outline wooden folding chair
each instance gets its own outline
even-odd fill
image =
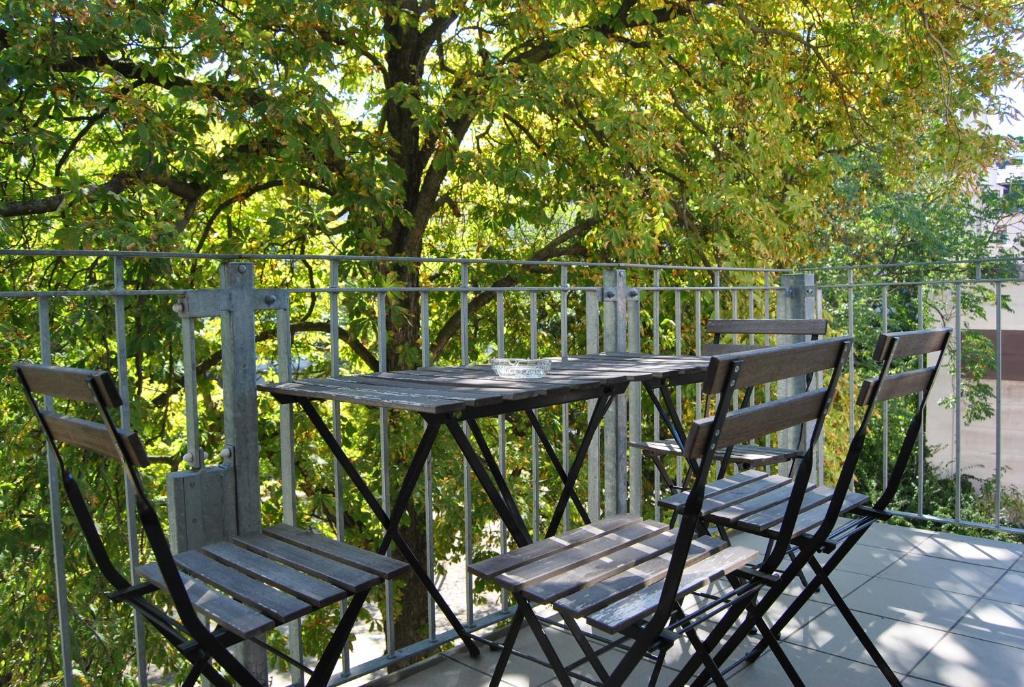
[[[760,556],[759,552],[710,537],[700,515],[717,493],[704,490],[717,450],[825,417],[850,345],[847,338],[713,357],[703,386],[704,393],[717,399],[714,416],[694,422],[686,441],[686,457],[699,464],[693,488],[673,506],[680,514],[678,529],[630,515],[612,516],[469,566],[473,573],[509,591],[518,604],[490,685],[498,686],[511,655],[537,660],[513,649],[524,620],[534,633],[549,665],[563,686],[575,679],[601,685],[621,685],[646,656],[656,661],[650,684],[656,682],[668,649],[684,636],[695,647],[698,660],[719,686],[726,683],[695,630],[702,623],[731,608],[745,609],[753,604],[762,585],[770,581],[778,559],[766,560],[758,567],[746,567]],[[788,399],[736,409],[731,402],[737,389],[823,370],[832,371],[827,389],[804,392]],[[583,658],[567,665],[561,659],[543,630],[550,621],[538,616],[536,606],[551,605],[582,650]],[[786,542],[799,511],[799,496],[782,518],[781,535]],[[607,670],[599,656],[620,645],[627,649],[613,669]],[[792,674],[796,674],[773,636],[766,634],[769,646]],[[796,478],[806,481],[810,474],[810,450],[804,456]],[[618,638],[607,640],[583,631],[580,621]],[[723,578],[732,587],[721,593],[711,593],[710,583]],[[575,671],[585,663],[594,669],[597,680]],[[683,600],[693,595],[697,608],[684,610]]]
[[[229,681],[213,664],[218,664],[238,685],[260,687],[264,680],[248,671],[228,649],[244,641],[252,641],[311,675],[308,686],[326,686],[370,588],[405,571],[407,564],[356,548],[318,534],[279,524],[253,536],[237,537],[173,555],[154,507],[145,492],[139,470],[148,463],[147,453],[137,433],[120,429],[111,420],[111,411],[123,404],[109,372],[17,363],[14,368],[45,437],[59,461],[63,488],[97,567],[113,588],[107,598],[133,606],[192,666],[182,684],[189,687],[202,676],[218,687],[228,687]],[[134,584],[114,565],[81,490],[60,449],[68,445],[120,461],[126,471],[137,506],[138,516],[156,561],[136,569],[143,582]],[[313,671],[263,641],[265,632],[346,598],[348,606]],[[38,402],[37,395],[61,399],[77,410],[92,405],[88,418],[54,412]],[[174,615],[148,597],[160,589],[167,593]],[[207,619],[216,625],[209,630]]]
[[[780,336],[804,337],[812,342],[825,335],[828,323],[822,319],[720,319],[707,322],[706,331],[713,335],[713,341],[703,345],[702,353],[706,355],[718,355],[758,350],[774,344]],[[723,477],[728,464],[738,465],[745,469],[755,468],[766,469],[773,465],[788,462],[799,456],[801,452],[800,446],[770,446],[768,441],[763,441],[763,445],[743,444],[719,450],[717,455],[721,461],[718,477]],[[651,459],[659,473],[662,485],[671,490],[680,491],[686,488],[685,480],[674,480],[664,462],[666,456],[681,455],[682,451],[676,441],[670,438],[636,443],[646,457]],[[756,390],[752,387],[743,390],[739,401],[742,406],[748,404]],[[808,379],[804,381],[809,388],[812,379]],[[723,343],[723,337],[727,337],[731,340]]]
[[[811,567],[814,577],[772,626],[772,635],[776,637],[819,588],[824,588],[852,630],[890,684],[899,685],[898,679],[828,577],[873,523],[891,517],[887,511],[911,460],[921,430],[927,399],[950,335],[950,329],[939,329],[881,334],[877,341],[874,356],[880,368],[878,376],[863,383],[856,402],[864,408],[862,420],[852,439],[839,476],[833,488],[818,487],[807,491],[793,533],[792,562],[758,605],[761,613],[765,613],[806,565]],[[868,497],[850,490],[876,406],[883,402],[914,395],[918,397],[916,411],[909,424],[886,488],[873,505],[867,505]],[[726,493],[733,495],[705,515],[709,522],[772,538],[775,530],[767,523],[775,503],[785,503],[796,486],[793,481],[778,477],[764,477],[737,484],[734,479]],[[897,360],[935,354],[931,364],[895,374],[890,371]],[[715,654],[719,664],[726,659],[753,624],[748,622]],[[770,644],[763,641],[742,660],[754,661]],[[852,516],[851,520],[837,528],[840,516]],[[823,564],[816,556],[819,552],[828,556]]]

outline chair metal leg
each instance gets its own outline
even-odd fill
[[[550,666],[554,671],[561,687],[574,687],[569,675],[553,646],[545,633],[542,625],[525,598],[517,595],[517,602],[523,610],[524,617],[534,634]]]
[[[804,687],[804,684],[797,671],[783,650],[777,637],[772,634],[772,630],[768,627],[763,618],[757,620],[757,626],[763,635],[763,640],[769,647],[789,679],[793,687]]]
[[[829,578],[827,576],[822,578],[822,584],[849,626],[891,686],[897,687],[901,684],[899,680],[857,619]],[[817,574],[821,574],[821,568],[813,558],[811,566]]]
[[[350,600],[345,612],[325,648],[312,675],[307,683],[307,687],[324,687],[331,678],[335,666],[348,640],[359,613],[370,591],[366,590],[355,594]]]
[[[726,682],[719,668],[705,647],[703,642],[699,638],[695,629],[690,629],[686,633],[689,640],[694,647],[696,655],[700,657],[705,666],[706,673],[710,673],[710,677],[718,687],[728,687]]]
[[[504,639],[504,643],[501,654],[493,670],[490,687],[500,687],[502,677],[509,661],[511,657],[515,642],[522,626],[522,623],[525,618],[522,605],[518,605],[508,630]]]
[[[575,619],[567,614],[563,613],[561,615],[566,625],[584,654],[586,658],[603,684],[607,684],[610,678],[599,657],[594,651],[587,638],[582,631]]]

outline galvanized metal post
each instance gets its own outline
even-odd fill
[[[619,396],[612,405],[605,419],[604,492],[605,516],[626,512],[627,506],[627,452],[626,429],[627,412],[625,397]],[[624,352],[626,348],[626,324],[628,316],[627,284],[625,270],[606,270],[603,275],[604,287],[601,295],[604,305],[604,352]]]
[[[642,516],[644,500],[643,487],[643,471],[641,451],[637,446],[641,439],[641,423],[642,415],[641,388],[639,383],[633,381],[627,390],[628,422],[629,496],[629,509],[631,514]],[[639,291],[630,288],[627,292],[627,308],[628,312],[627,331],[627,352],[632,353],[640,353],[641,334],[640,329],[640,306]]]
[[[813,319],[816,315],[816,290],[814,273],[801,273],[782,276],[780,281],[782,288],[777,305],[777,319]],[[805,427],[802,432],[796,428],[785,429],[781,434],[781,445],[795,447],[805,441],[812,433],[813,427]],[[806,391],[808,382],[802,378],[795,378],[781,383],[780,396],[789,396]],[[820,472],[821,452],[816,450],[814,455],[815,465],[812,471],[816,479]],[[779,343],[795,343],[804,339],[800,336],[779,336]]]

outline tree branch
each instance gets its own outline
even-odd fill
[[[375,372],[379,370],[379,364],[377,358],[363,343],[348,330],[342,327],[338,327],[338,337],[349,346],[359,359],[366,363]],[[326,322],[306,322],[292,323],[290,329],[292,335],[302,332],[316,332],[329,333],[330,325]],[[183,386],[181,382],[176,380],[168,384],[165,390],[151,400],[151,405],[158,406],[167,404],[170,400]],[[222,361],[222,351],[215,351],[206,359],[196,364],[196,375],[202,375],[207,373]],[[273,340],[278,334],[275,328],[257,332],[256,337],[256,342]]]
[[[530,261],[544,261],[570,254],[575,249],[580,248],[579,241],[587,235],[599,222],[596,218],[589,217],[579,219],[567,230],[536,251],[526,259]],[[460,325],[460,312],[453,312],[439,330],[431,347],[433,356],[437,356],[456,335]],[[476,295],[468,304],[468,316],[473,317],[485,306],[496,299],[496,291],[484,291]],[[533,272],[537,270],[537,265],[518,268],[515,274],[497,280],[491,284],[492,288],[510,287],[518,283],[523,272]]]

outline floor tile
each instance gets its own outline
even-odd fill
[[[1018,562],[1024,549],[1021,545],[947,533],[938,533],[933,536],[916,544],[918,551],[927,555],[955,561],[986,565],[1006,569]]]
[[[977,597],[959,594],[939,589],[878,577],[871,580],[857,589],[845,599],[852,609],[898,620],[947,630],[957,623],[977,601]]]
[[[784,639],[797,630],[805,625],[824,612],[831,608],[830,604],[822,603],[812,599],[807,602],[787,625],[780,636]],[[790,598],[783,596],[772,607],[767,614],[768,622],[772,624],[781,617],[788,607]]]
[[[892,579],[922,586],[935,588],[956,593],[978,596],[984,595],[1004,572],[1000,569],[987,566],[958,562],[911,552],[879,574],[879,578]]]
[[[872,578],[868,575],[842,570],[836,570],[830,575],[830,579],[841,595],[846,596],[852,593]],[[804,584],[797,578],[786,587],[784,594],[795,596],[799,595],[804,588]],[[822,603],[831,603],[831,599],[823,589],[819,588],[812,598]],[[814,573],[810,568],[806,568],[804,572],[808,582],[813,579]]]
[[[856,617],[880,652],[896,673],[907,673],[943,637],[944,632],[936,629],[893,620],[863,613],[855,612]],[[837,609],[830,609],[802,628],[793,633],[786,639],[786,643],[791,643],[864,663],[873,664],[870,656],[858,640]]]
[[[912,671],[912,675],[953,687],[1019,687],[1024,684],[1024,650],[1000,644],[992,643],[956,634],[947,634]]]
[[[1024,572],[1017,572],[1009,571],[1001,578],[986,592],[985,597],[997,601],[1018,604],[1024,604]]]
[[[875,666],[851,661],[841,657],[820,652],[786,643],[784,647],[786,656],[793,664],[808,687],[887,687],[888,684]],[[738,672],[728,677],[728,684],[732,687],[771,687],[789,685],[790,682],[774,656],[769,653],[762,656],[757,661]]]
[[[904,552],[891,549],[869,546],[858,544],[850,553],[846,555],[838,565],[837,570],[869,575],[876,575],[896,561],[903,557]],[[819,559],[823,564],[828,558],[828,554],[819,554]]]
[[[922,543],[931,537],[934,533],[923,530],[908,528],[882,523],[875,523],[867,531],[859,541],[858,546],[868,546],[891,549],[904,552],[914,551],[917,545]]]
[[[974,638],[1008,644],[1024,649],[1024,606],[999,602],[988,599],[981,599],[951,631],[955,633],[970,636]]]

